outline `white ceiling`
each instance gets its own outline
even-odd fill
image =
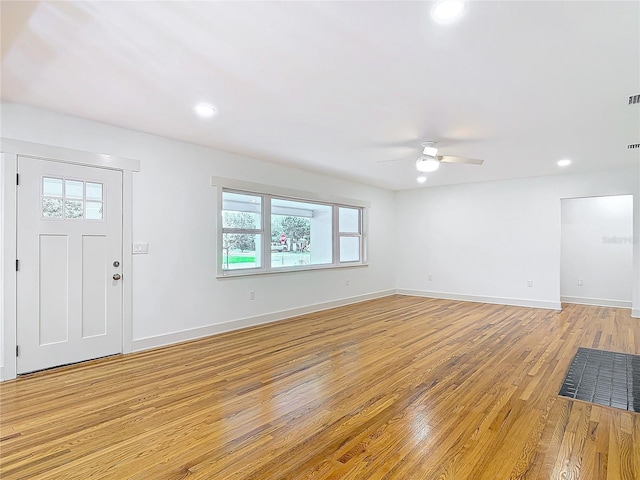
[[[483,166],[445,164],[430,176],[425,186],[533,176],[638,165],[640,150],[628,150],[625,145],[640,142],[640,106],[627,106],[627,96],[640,93],[640,2],[598,1],[470,1],[459,23],[439,26],[430,17],[431,2],[24,2],[2,1],[2,100],[30,105],[72,115],[394,189],[417,188],[415,164],[422,140],[439,140],[440,153],[486,159]],[[210,121],[194,117],[193,106],[201,100],[213,103],[219,112]],[[561,171],[554,162],[568,156],[574,163]],[[375,162],[406,157],[410,160],[384,163]]]

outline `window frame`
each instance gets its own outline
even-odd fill
[[[261,270],[264,266],[264,251],[263,247],[265,242],[265,233],[266,218],[265,214],[266,200],[264,195],[251,192],[241,191],[234,189],[223,188],[221,196],[226,192],[236,194],[260,197],[260,225],[256,228],[238,228],[224,227],[224,223],[222,217],[222,201],[220,202],[220,206],[218,209],[221,221],[220,224],[222,231],[219,241],[222,262],[221,265],[222,271],[227,272],[232,271],[224,268],[224,234],[237,234],[260,235],[262,239],[260,243],[261,247],[260,250],[262,267],[238,269],[244,271],[252,271]],[[227,258],[229,254],[227,251]]]
[[[363,257],[364,251],[362,238],[363,234],[363,209],[349,205],[336,205],[334,208],[334,227],[336,231],[335,238],[334,239],[338,244],[334,251],[337,255],[336,262],[342,265],[359,264]],[[342,232],[339,228],[339,212],[340,208],[358,209],[358,232]],[[340,241],[342,237],[359,238],[359,249],[358,260],[344,261],[340,260]]]
[[[313,193],[219,177],[211,177],[211,185],[216,188],[216,220],[217,227],[216,240],[217,278],[270,274],[276,274],[303,271],[359,267],[368,266],[367,251],[367,223],[370,204],[362,201]],[[332,230],[331,235],[332,257],[332,263],[271,267],[271,208],[273,199],[295,201],[330,206],[332,210]],[[261,248],[262,265],[260,267],[233,269],[223,269],[223,233],[245,233],[262,235]],[[262,198],[261,210],[262,222],[261,229],[239,229],[223,227],[222,215],[223,209],[223,192],[258,196]],[[339,232],[339,208],[351,208],[359,210],[359,232]],[[359,261],[340,261],[340,236],[359,237]]]

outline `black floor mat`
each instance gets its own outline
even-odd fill
[[[633,355],[579,347],[560,390],[559,395],[596,404],[627,410],[640,413],[640,355]]]

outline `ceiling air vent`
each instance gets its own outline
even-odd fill
[[[640,143],[635,143],[637,144],[629,144],[627,145],[627,149],[636,149],[640,148]]]
[[[629,96],[628,101],[628,105],[640,104],[640,94],[635,95]]]

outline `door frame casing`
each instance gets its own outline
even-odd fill
[[[17,359],[15,354],[17,342],[17,273],[15,269],[15,260],[17,256],[17,190],[16,179],[19,155],[64,163],[117,170],[122,172],[122,243],[123,247],[122,268],[122,352],[126,354],[132,352],[132,254],[131,250],[132,238],[132,187],[133,173],[140,170],[139,160],[81,151],[77,150],[10,139],[0,138],[0,151],[2,155],[2,209],[0,213],[0,227],[3,238],[1,274],[2,316],[2,366],[0,366],[0,380],[8,380],[16,378]]]

